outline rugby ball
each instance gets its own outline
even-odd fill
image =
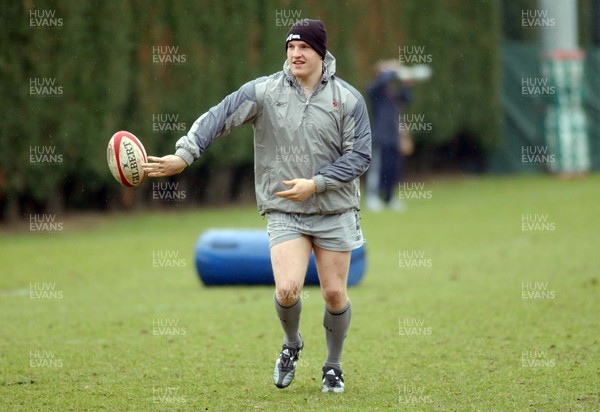
[[[112,175],[122,185],[126,187],[136,187],[144,180],[145,174],[142,168],[142,163],[147,162],[147,157],[145,149],[141,142],[133,134],[126,131],[119,131],[113,135],[109,141],[107,151],[107,162]]]

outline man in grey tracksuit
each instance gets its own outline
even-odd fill
[[[351,251],[364,243],[358,216],[360,201],[359,178],[368,168],[371,158],[371,134],[366,106],[362,96],[354,88],[335,76],[335,58],[326,49],[326,31],[321,21],[304,19],[295,24],[287,33],[286,42],[287,58],[282,71],[248,82],[200,117],[193,125],[188,134],[177,141],[175,154],[162,157],[150,157],[144,168],[149,177],[169,176],[180,172],[201,156],[215,139],[244,124],[252,124],[254,129],[255,175],[255,189],[259,212],[267,217],[271,257],[276,287],[274,298],[276,310],[284,332],[284,343],[274,369],[274,382],[277,387],[286,388],[293,379],[298,358],[304,345],[299,329],[301,306],[300,296],[310,256],[314,251],[325,307],[323,323],[326,331],[327,356],[322,372],[323,392],[343,392],[344,386],[341,364],[342,347],[350,321],[351,308],[346,289]]]

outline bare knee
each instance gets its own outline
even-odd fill
[[[328,308],[333,310],[342,309],[346,304],[348,299],[345,287],[327,287],[323,289],[323,297]]]
[[[281,282],[276,285],[276,295],[277,301],[280,305],[285,306],[291,306],[297,302],[299,298],[302,286],[301,284],[293,282]]]
[[[271,259],[276,288],[276,300],[283,306],[292,306],[298,300],[304,281],[312,248],[312,242],[306,237],[302,237],[278,244],[271,248]]]

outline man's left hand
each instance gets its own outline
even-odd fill
[[[291,186],[291,188],[287,190],[275,193],[276,196],[282,198],[293,201],[298,202],[304,201],[309,198],[312,194],[316,193],[316,185],[313,179],[305,179],[301,178],[287,181],[283,181],[283,184],[287,186]]]

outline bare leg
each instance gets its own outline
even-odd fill
[[[312,248],[312,243],[309,237],[304,236],[299,238],[287,241],[271,247],[271,260],[274,276],[276,288],[276,297],[279,303],[285,306],[291,306],[296,302],[303,286],[305,277]]]
[[[327,250],[314,245],[315,256],[322,294],[327,308],[334,312],[344,309],[348,301],[347,288],[347,282],[350,263],[351,252],[340,252]]]
[[[271,259],[276,286],[275,295],[275,307],[284,332],[284,344],[294,347],[298,347],[302,344],[299,334],[299,329],[301,309],[301,303],[299,296],[303,286],[312,247],[311,240],[307,237],[303,237],[278,244],[271,248]]]

